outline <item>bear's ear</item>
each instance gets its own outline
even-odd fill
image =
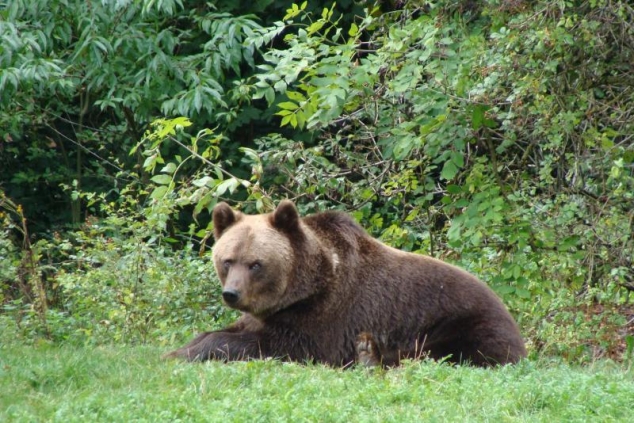
[[[215,239],[218,240],[228,227],[234,224],[238,219],[239,213],[234,212],[228,204],[224,202],[220,202],[214,207],[213,212],[214,236]]]
[[[297,210],[293,202],[289,200],[282,200],[273,213],[271,217],[271,223],[273,227],[280,230],[289,232],[299,228],[299,220],[300,218]]]

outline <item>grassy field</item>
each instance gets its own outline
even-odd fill
[[[359,369],[343,370],[270,361],[224,364],[219,363],[191,364],[160,361],[161,348],[117,346],[91,347],[60,346],[43,343],[27,346],[15,341],[7,341],[0,346],[0,422],[85,421],[123,422],[144,421],[300,422],[305,421],[334,422],[463,422],[468,421],[517,422],[632,421],[634,414],[634,370],[609,362],[598,362],[588,367],[572,367],[561,363],[528,361],[516,366],[489,370],[451,366],[429,362],[412,362],[391,371]]]

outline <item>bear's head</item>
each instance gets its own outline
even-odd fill
[[[296,295],[286,293],[296,274],[296,265],[297,254],[305,235],[299,215],[292,201],[283,200],[273,213],[260,215],[248,215],[232,210],[227,203],[219,203],[213,210],[214,235],[216,242],[213,251],[214,264],[223,288],[222,296],[225,303],[232,308],[249,313],[258,318],[265,318],[285,307],[296,300]]]

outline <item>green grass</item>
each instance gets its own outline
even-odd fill
[[[270,361],[224,364],[219,363],[189,364],[177,362],[162,362],[159,358],[164,348],[115,346],[89,347],[60,346],[43,343],[28,346],[9,340],[0,347],[0,422],[57,421],[95,421],[116,422],[149,421],[295,422],[308,421],[331,422],[393,422],[534,421],[557,422],[588,421],[631,421],[634,405],[634,372],[614,363],[600,361],[588,367],[572,367],[561,363],[528,361],[516,366],[491,370],[451,366],[428,362],[413,362],[389,371],[359,369],[343,370]]]

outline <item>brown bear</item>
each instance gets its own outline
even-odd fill
[[[240,360],[270,357],[301,362],[318,362],[343,367],[355,362],[367,365],[396,366],[401,359],[425,356],[483,366],[513,363],[526,356],[525,346],[516,323],[494,292],[478,279],[461,269],[433,258],[394,249],[369,236],[350,216],[342,212],[329,211],[301,218],[293,202],[284,199],[272,214],[248,215],[232,210],[227,203],[219,203],[213,210],[215,245],[213,249],[213,260],[222,285],[222,297],[227,306],[242,311],[242,316],[233,324],[222,330],[200,334],[187,345],[166,355],[194,361],[211,359],[224,360]]]

